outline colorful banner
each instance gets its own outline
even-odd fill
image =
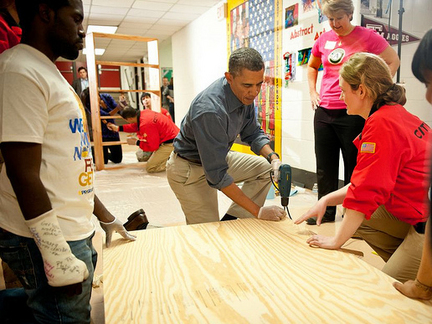
[[[377,20],[372,19],[366,16],[362,15],[361,25],[364,27],[369,28],[374,30],[387,40],[391,46],[398,44],[399,33],[399,29],[388,25],[381,22]],[[402,31],[402,42],[401,40],[402,45],[420,40],[420,39],[412,35]]]
[[[238,48],[243,47],[250,47],[256,49],[263,57],[265,64],[265,79],[260,93],[255,100],[257,118],[261,126],[270,139],[272,148],[281,155],[281,93],[282,81],[280,78],[282,66],[282,59],[279,54],[281,52],[282,44],[283,15],[282,0],[228,0],[228,15],[227,19],[228,41],[228,50],[229,54]],[[234,150],[246,153],[252,153],[247,145],[238,140],[233,147]]]

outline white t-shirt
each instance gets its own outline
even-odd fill
[[[94,190],[93,186],[94,176],[90,142],[83,126],[82,104],[74,91],[55,66],[45,55],[34,48],[24,44],[20,44],[0,55],[0,142],[23,142],[38,143],[42,145],[42,160],[40,172],[40,178],[46,189],[53,208],[58,216],[60,226],[66,239],[69,241],[85,239],[95,230],[91,220],[94,204]],[[31,237],[10,182],[3,167],[0,176],[0,227],[19,236]]]

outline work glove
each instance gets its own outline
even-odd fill
[[[55,210],[51,210],[31,220],[25,221],[41,253],[44,264],[45,273],[48,280],[48,284],[53,287],[61,287],[79,283],[88,278],[89,274],[86,264],[81,260],[75,257],[66,241],[60,228]]]
[[[106,245],[107,249],[111,244],[112,234],[115,232],[119,233],[123,238],[127,240],[134,241],[136,240],[136,236],[132,235],[126,230],[121,222],[121,221],[116,218],[115,218],[113,222],[107,223],[100,221],[100,224],[103,230],[105,231],[106,235]]]
[[[261,207],[258,214],[258,219],[273,221],[279,221],[285,218],[286,217],[286,213],[284,209],[278,206],[271,206]]]
[[[281,164],[281,160],[279,159],[274,159],[271,161],[271,165],[273,172],[273,180],[274,182],[278,182],[279,180],[279,168]]]

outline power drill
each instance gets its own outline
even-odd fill
[[[290,165],[286,164],[281,164],[279,168],[278,187],[273,183],[273,184],[279,191],[281,198],[281,204],[283,207],[287,212],[288,216],[292,219],[288,209],[289,198],[291,190],[292,174]]]

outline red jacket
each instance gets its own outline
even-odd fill
[[[357,163],[351,178],[351,183],[342,206],[365,214],[366,219],[370,219],[371,215],[380,205],[384,205],[389,212],[401,221],[414,225],[419,222],[426,221],[428,216],[427,203],[429,161],[428,145],[430,130],[428,125],[399,105],[390,106],[386,105],[380,108],[367,119],[362,133],[353,141],[358,149]]]
[[[143,151],[156,151],[163,142],[172,142],[179,132],[179,128],[174,124],[170,118],[160,113],[146,109],[141,111],[139,117],[139,123],[136,123],[123,125],[122,130],[125,132],[131,133],[136,132],[137,136],[140,140],[139,145]]]
[[[161,113],[166,116],[170,118],[172,121],[172,116],[170,114],[166,109],[161,107]]]
[[[9,26],[5,19],[0,14],[0,53],[4,52],[5,50],[10,48],[20,43],[22,32],[21,28],[16,26]]]

